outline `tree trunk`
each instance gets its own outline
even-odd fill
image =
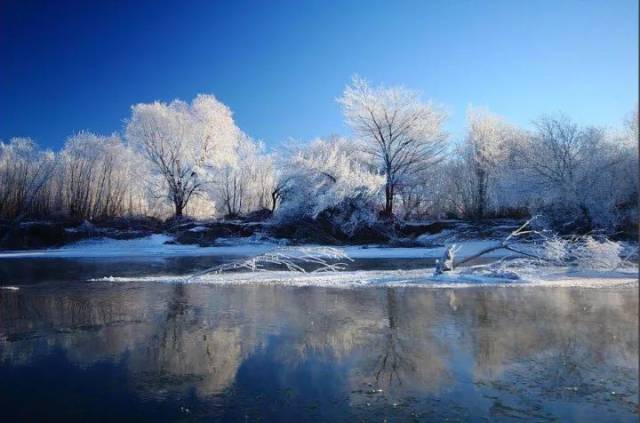
[[[390,219],[393,215],[393,201],[394,193],[393,186],[389,183],[388,182],[385,186],[385,204],[384,215]]]
[[[478,197],[477,218],[480,219],[484,218],[486,205],[486,190],[485,181],[483,177],[480,181],[478,192]]]
[[[479,220],[484,218],[486,211],[486,197],[487,179],[485,170],[478,166],[476,169],[477,184],[478,183],[476,195],[477,195],[476,201],[475,218]]]
[[[175,217],[182,217],[183,215],[183,205],[176,202],[175,205]]]
[[[274,213],[277,206],[278,194],[275,190],[271,195],[272,203],[271,208],[271,212]]]

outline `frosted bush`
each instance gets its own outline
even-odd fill
[[[598,270],[612,270],[618,268],[622,263],[621,253],[623,248],[620,243],[607,240],[599,241],[590,236],[586,236],[574,247],[573,255],[579,268],[583,269]]]
[[[623,244],[616,242],[605,239],[597,239],[591,236],[573,237],[569,239],[554,236],[545,240],[541,247],[535,251],[536,255],[544,259],[559,265],[572,263],[580,269],[591,270],[614,270],[622,265]]]
[[[334,223],[338,225],[343,232],[352,237],[360,228],[373,226],[377,219],[377,214],[374,205],[364,197],[356,197],[356,198],[344,200],[338,207],[340,211],[337,216],[333,217]]]
[[[544,242],[542,250],[542,256],[548,260],[560,263],[566,261],[570,257],[569,244],[566,240],[558,237],[554,237]]]
[[[302,216],[316,218],[325,211],[335,209],[342,215],[341,221],[345,226],[347,232],[372,219],[371,210],[375,209],[375,202],[383,183],[383,177],[368,168],[360,161],[358,153],[349,142],[340,138],[334,138],[327,140],[317,139],[307,145],[294,150],[288,160],[288,169],[283,179],[287,181],[282,203],[277,211],[276,219],[282,220],[291,220]],[[356,210],[352,207],[363,208],[362,213]]]

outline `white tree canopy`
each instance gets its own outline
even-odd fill
[[[301,147],[293,148],[287,158],[288,168],[281,177],[286,183],[283,206],[280,215],[297,214],[304,214],[314,217],[325,209],[336,206],[346,199],[358,196],[375,199],[379,193],[383,178],[369,169],[360,161],[358,152],[353,148],[353,144],[342,138],[334,137],[327,140],[316,139]]]
[[[501,117],[491,113],[486,109],[471,107],[467,110],[467,132],[459,153],[463,163],[463,169],[460,175],[459,188],[464,197],[463,201],[465,205],[463,213],[471,217],[484,218],[490,205],[490,198],[495,195],[496,182],[499,178],[498,174],[508,157],[510,143],[521,135],[517,129],[508,123]]]
[[[154,172],[162,176],[167,197],[174,205],[176,216],[181,216],[184,208],[192,197],[203,191],[204,185],[210,182],[209,170],[235,161],[234,151],[240,132],[234,122],[230,109],[211,95],[199,95],[189,104],[177,99],[169,104],[158,102],[147,104],[137,104],[132,107],[132,114],[126,126],[126,138],[132,147],[143,155],[152,165]]]
[[[366,152],[385,175],[385,213],[390,217],[393,213],[393,201],[397,188],[413,175],[422,171],[441,159],[446,147],[447,134],[442,129],[447,116],[444,109],[429,102],[423,102],[417,92],[401,87],[372,87],[362,78],[355,76],[338,101],[342,106],[346,121],[364,142]]]

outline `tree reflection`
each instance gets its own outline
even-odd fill
[[[183,395],[193,390],[201,397],[213,397],[229,391],[236,383],[239,369],[259,351],[271,366],[276,366],[285,386],[300,383],[292,371],[311,371],[318,362],[333,364],[327,371],[344,374],[349,393],[371,388],[398,397],[420,393],[431,396],[467,383],[505,391],[515,395],[568,396],[575,387],[595,395],[616,384],[625,384],[632,394],[638,390],[622,373],[637,374],[638,328],[638,290],[527,289],[509,288],[442,290],[398,288],[347,290],[265,287],[216,287],[182,284],[152,286],[104,286],[61,288],[36,288],[14,292],[0,291],[0,366],[26,365],[56,349],[62,349],[71,361],[82,367],[106,360],[125,364],[133,390],[156,396]],[[356,394],[352,394],[351,405],[360,402]]]
[[[375,368],[375,378],[377,387],[389,387],[393,385],[395,376],[396,383],[402,384],[400,370],[407,371],[405,370],[415,371],[415,367],[411,366],[413,364],[401,356],[399,351],[399,347],[397,320],[398,317],[396,291],[389,287],[386,291],[387,316],[388,326],[383,344],[383,351],[376,361]]]

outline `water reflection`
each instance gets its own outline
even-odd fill
[[[596,289],[495,288],[446,290],[403,288],[336,290],[320,288],[248,287],[166,284],[69,283],[32,286],[16,291],[0,291],[0,407],[14,416],[33,416],[34,405],[54,404],[62,417],[96,417],[107,408],[116,417],[131,416],[132,410],[145,417],[162,410],[161,420],[180,416],[255,419],[321,418],[421,418],[580,418],[582,413],[591,418],[637,419],[638,371],[638,288]],[[33,393],[33,387],[52,382],[43,377],[52,367],[67,366],[70,385],[88,376],[99,391],[114,395],[93,403],[82,398],[68,405]],[[21,408],[15,398],[29,395],[31,405]],[[71,388],[62,386],[59,401]],[[117,375],[118,384],[103,375]]]

